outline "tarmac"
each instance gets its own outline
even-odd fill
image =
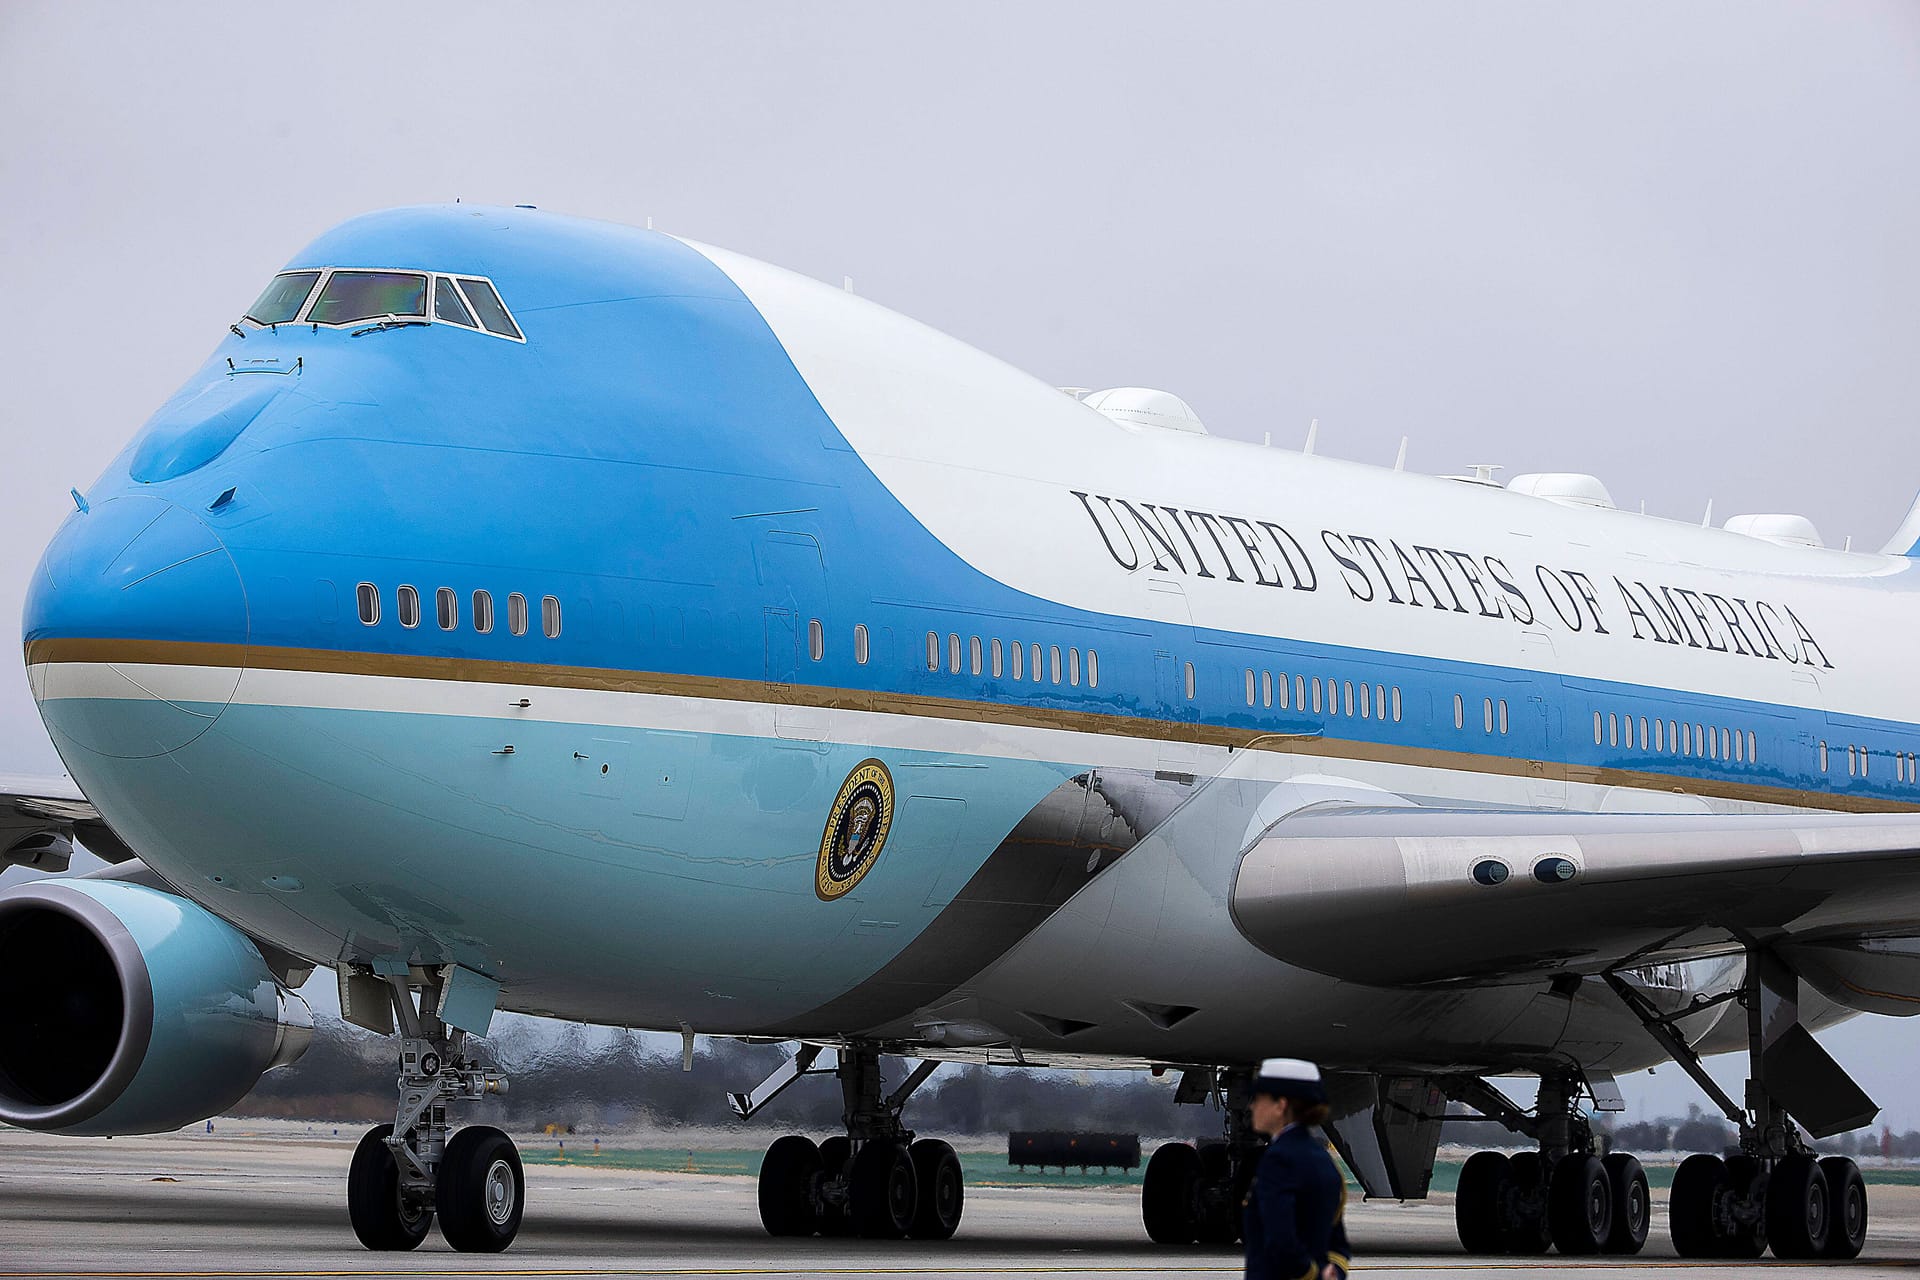
[[[0,1276],[407,1276],[487,1274],[506,1276],[1064,1276],[1237,1276],[1242,1262],[1235,1250],[1154,1247],[1143,1231],[1134,1188],[970,1185],[960,1234],[940,1243],[771,1239],[760,1228],[753,1177],[595,1167],[589,1158],[563,1165],[528,1164],[526,1225],[505,1255],[456,1255],[435,1234],[413,1254],[372,1254],[353,1240],[344,1209],[344,1178],[355,1134],[280,1130],[185,1133],[146,1138],[66,1139],[0,1129]],[[1517,1278],[1565,1272],[1725,1276],[1773,1269],[1806,1270],[1809,1264],[1687,1262],[1674,1258],[1659,1205],[1645,1254],[1629,1259],[1467,1258],[1454,1237],[1450,1197],[1415,1203],[1353,1203],[1347,1221],[1362,1275],[1400,1278],[1467,1274]],[[1820,1265],[1855,1277],[1920,1273],[1920,1186],[1875,1186],[1867,1252],[1857,1263]]]

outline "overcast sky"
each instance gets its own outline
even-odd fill
[[[1186,398],[1215,433],[1296,445],[1317,416],[1321,452],[1388,463],[1405,434],[1414,470],[1458,472],[1471,463],[1598,473],[1620,504],[1678,517],[1797,510],[1834,542],[1879,547],[1920,484],[1920,5],[1884,4],[1062,5],[104,5],[10,1],[0,12],[0,616],[16,618],[29,572],[71,499],[188,374],[283,261],[328,225],[370,208],[462,197],[654,225],[839,282],[1064,386],[1161,386]],[[1864,1019],[1827,1038],[1903,1127],[1920,1126],[1920,1104],[1898,1094],[1920,1028]],[[0,663],[0,773],[58,770],[17,662]],[[1653,1110],[1683,1107],[1691,1087],[1674,1068],[1629,1091]]]

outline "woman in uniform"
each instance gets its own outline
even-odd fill
[[[1271,1138],[1260,1159],[1244,1207],[1243,1238],[1247,1252],[1245,1274],[1248,1280],[1344,1280],[1350,1266],[1350,1252],[1342,1222],[1347,1187],[1328,1146],[1314,1131],[1328,1116],[1327,1096],[1317,1066],[1304,1060],[1276,1058],[1263,1061],[1251,1090],[1252,1127]]]

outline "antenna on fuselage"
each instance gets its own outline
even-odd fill
[[[1395,473],[1404,472],[1409,443],[1409,437],[1403,436],[1398,449],[1393,469]]]
[[[1709,497],[1706,507],[1702,522],[1701,527],[1709,529],[1712,525],[1713,510],[1714,504],[1713,499]]]
[[[843,290],[850,294],[855,293],[853,278],[849,275],[843,277]]]
[[[1317,417],[1311,420],[1303,452],[1307,456],[1315,455],[1318,429],[1318,421]]]
[[[654,229],[653,223],[653,219],[651,216],[647,216],[645,220],[645,229],[650,231]]]

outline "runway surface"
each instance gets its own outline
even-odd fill
[[[1132,1190],[970,1187],[961,1235],[946,1243],[771,1240],[759,1227],[752,1178],[529,1164],[527,1224],[512,1251],[498,1257],[452,1254],[435,1234],[415,1253],[375,1255],[358,1248],[345,1218],[344,1181],[352,1140],[188,1134],[153,1138],[62,1140],[0,1129],[0,1275],[179,1276],[252,1275],[321,1277],[492,1274],[504,1276],[1057,1276],[1090,1279],[1139,1275],[1236,1276],[1241,1266],[1236,1251],[1164,1250],[1147,1241]],[[1563,1272],[1725,1276],[1808,1264],[1681,1262],[1666,1243],[1664,1211],[1658,1213],[1646,1253],[1636,1259],[1469,1259],[1454,1240],[1450,1201],[1354,1204],[1348,1226],[1364,1275],[1399,1278],[1462,1274],[1515,1278]],[[1920,1274],[1920,1188],[1875,1186],[1867,1256],[1831,1269],[1852,1276]]]

